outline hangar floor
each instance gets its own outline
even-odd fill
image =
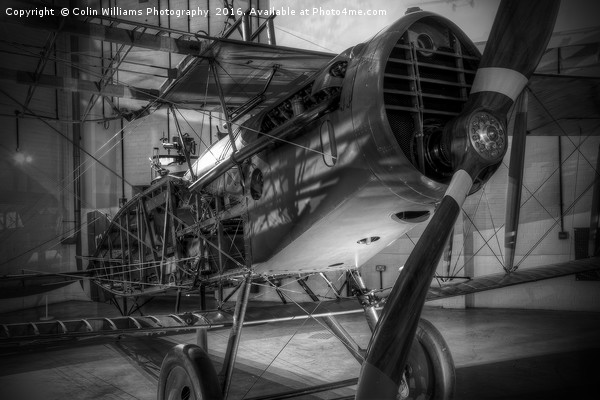
[[[444,335],[451,349],[457,369],[457,384],[456,399],[534,399],[597,398],[596,382],[600,373],[600,313],[489,309],[452,310],[427,307],[423,313]],[[168,350],[176,343],[195,343],[194,333],[169,337],[108,339],[51,346],[33,351],[3,352],[0,356],[0,398],[16,400],[60,399],[155,399],[157,378],[161,361]],[[311,320],[248,327],[244,329],[230,399],[250,399],[278,392],[357,377],[360,366],[325,328]],[[115,309],[105,304],[71,302],[51,307],[51,314],[61,318],[93,314],[106,316],[115,315]],[[362,346],[367,346],[369,330],[361,313],[338,317],[342,324]],[[218,371],[226,348],[228,330],[209,332],[208,342],[210,354]],[[43,308],[26,312],[0,315],[0,323],[34,320],[43,315]],[[352,398],[353,386],[297,398],[308,399]]]

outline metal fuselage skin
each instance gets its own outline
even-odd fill
[[[441,17],[418,11],[402,18],[367,42],[350,49],[339,56],[348,62],[337,108],[304,127],[301,133],[293,138],[294,145],[281,143],[252,157],[245,187],[250,188],[250,177],[255,169],[260,169],[263,177],[262,195],[257,199],[247,194],[247,225],[245,229],[253,269],[258,274],[268,275],[319,272],[358,267],[405,234],[418,223],[427,221],[448,186],[421,173],[407,157],[389,123],[384,98],[384,76],[389,57],[402,36],[415,25],[427,26],[429,20],[448,28],[471,53],[479,54],[467,37],[452,23]],[[206,162],[201,156],[194,168],[197,176],[215,163],[209,149]],[[244,146],[243,132],[238,138],[238,147]],[[215,147],[224,148],[227,137]],[[330,153],[337,153],[337,159],[332,163]],[[254,118],[254,123],[264,116],[263,112]],[[244,125],[252,126],[252,119]]]

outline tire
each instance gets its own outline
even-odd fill
[[[399,399],[414,400],[448,400],[453,398],[455,386],[455,366],[449,348],[439,331],[427,320],[421,318],[416,332],[415,339],[408,358],[405,370],[405,377],[409,391],[408,397],[397,396]]]
[[[157,398],[159,400],[222,400],[222,395],[218,377],[211,360],[203,349],[198,346],[190,344],[174,346],[167,354],[163,360],[160,371]]]

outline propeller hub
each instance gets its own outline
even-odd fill
[[[505,130],[503,125],[496,117],[489,113],[484,111],[479,111],[472,114],[468,123],[468,129],[470,141],[473,148],[482,158],[489,162],[497,162],[503,157],[505,152],[507,143]]]

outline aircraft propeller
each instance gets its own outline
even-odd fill
[[[553,29],[560,1],[532,1],[504,0],[500,5],[478,70],[474,80],[469,98],[460,115],[448,124],[445,130],[445,149],[455,171],[448,188],[432,219],[414,248],[392,290],[374,332],[361,370],[356,399],[369,399],[376,395],[382,399],[396,399],[427,292],[449,235],[460,212],[462,204],[477,179],[485,180],[501,161],[507,149],[506,114],[524,88],[545,50]]]

